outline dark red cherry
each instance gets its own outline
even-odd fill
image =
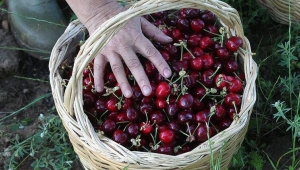
[[[212,48],[213,42],[213,41],[210,37],[206,36],[202,38],[201,39],[199,44],[201,49],[202,48],[204,50],[208,50],[211,46]]]
[[[113,140],[118,143],[122,145],[125,145],[129,142],[128,138],[129,138],[127,133],[121,130],[117,130],[113,133],[112,137],[112,141]]]
[[[193,97],[191,94],[183,94],[185,95],[180,96],[177,102],[179,107],[183,109],[186,109],[191,107],[193,103],[194,98]]]
[[[231,82],[227,84],[227,88],[229,92],[234,93],[238,93],[242,92],[243,86],[242,87],[242,83],[239,79],[235,78],[234,78],[230,81]]]
[[[209,128],[209,131],[208,128],[207,129],[206,124],[202,124],[196,129],[195,134],[196,140],[200,142],[203,142],[208,140],[208,136],[210,136],[211,138],[212,134],[212,128]]]
[[[192,70],[195,71],[200,71],[202,69],[203,65],[202,59],[200,57],[196,57],[192,59],[192,61],[191,59],[189,63]]]
[[[224,99],[224,102],[227,107],[234,107],[234,105],[237,106],[241,104],[241,99],[239,95],[234,93],[230,93],[226,95]]]
[[[238,48],[243,46],[243,40],[239,37],[235,36],[231,36],[225,43],[226,46],[230,51],[235,52],[239,49]]]
[[[164,98],[156,98],[155,102],[155,106],[160,109],[162,109],[166,108],[167,104],[166,99]]]
[[[177,103],[178,102],[171,102],[167,105],[166,110],[166,112],[168,116],[173,117],[179,112],[179,107]]]
[[[215,50],[216,51],[216,55],[222,60],[228,60],[231,54],[231,52],[225,47],[221,47]]]
[[[208,54],[205,54],[200,57],[203,63],[203,69],[207,69],[212,68],[212,67],[214,64],[214,59],[212,55]]]
[[[192,123],[194,118],[194,116],[191,112],[186,110],[187,111],[182,111],[178,113],[177,120],[179,124],[181,124]]]
[[[137,121],[139,117],[139,113],[138,110],[134,109],[136,108],[130,107],[126,110],[126,119],[131,122],[136,122]]]
[[[195,57],[200,57],[205,54],[202,48],[198,47],[196,47],[192,49],[192,53],[194,56]]]
[[[198,33],[202,32],[202,31],[205,27],[205,23],[200,19],[193,19],[192,21],[191,19],[190,25],[192,30],[196,33]]]
[[[216,17],[213,12],[207,10],[205,11],[200,14],[200,18],[204,21],[210,23],[214,23],[216,19]]]
[[[201,35],[197,34],[194,34],[192,35],[188,38],[187,43],[188,48],[191,48],[198,47],[201,39]]]
[[[148,122],[142,122],[139,124],[139,128],[142,133],[142,134],[146,135],[150,135],[153,131],[154,130],[152,125]]]
[[[202,110],[196,113],[195,117],[195,121],[198,123],[207,123],[209,119],[210,110],[209,109],[206,109]]]
[[[201,75],[201,82],[204,86],[209,87],[213,87],[214,83],[214,75],[213,77],[214,71],[211,69],[207,69],[209,70],[205,70]]]
[[[161,154],[170,155],[174,155],[174,147],[170,145],[161,145],[157,148],[156,152]]]
[[[227,73],[231,73],[235,72],[239,70],[239,65],[237,61],[233,59],[231,59],[226,62],[225,63],[225,69]]]
[[[117,128],[116,122],[110,119],[108,119],[104,121],[101,126],[101,130],[107,135],[111,135]]]
[[[169,144],[174,141],[175,137],[175,132],[173,130],[169,129],[165,129],[165,130],[160,131],[158,135],[159,135],[159,137],[160,141],[164,144]]]
[[[140,132],[139,127],[139,125],[135,123],[131,123],[127,126],[126,131],[129,136],[134,138],[138,136]]]
[[[179,18],[177,21],[177,26],[181,31],[186,32],[190,31],[190,24],[188,19],[184,18]]]
[[[166,117],[162,110],[155,110],[157,111],[153,111],[149,118],[151,123],[155,123],[159,125],[163,124],[164,122],[165,124]]]
[[[83,98],[84,106],[93,106],[96,100],[96,98],[95,94],[90,91],[84,91],[83,94]]]

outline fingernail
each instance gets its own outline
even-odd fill
[[[165,69],[164,72],[163,72],[165,77],[170,77],[171,75],[171,71],[169,69]]]
[[[144,86],[143,89],[143,94],[145,95],[149,95],[151,93],[151,89],[147,86]]]
[[[130,90],[126,90],[124,93],[125,97],[129,98],[131,95],[131,91]]]
[[[166,35],[166,39],[169,41],[173,40],[171,37],[167,36]]]

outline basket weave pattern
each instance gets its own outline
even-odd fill
[[[295,23],[299,23],[300,21],[300,2],[299,0],[257,0],[257,1],[262,7],[266,7],[271,14],[271,17],[276,21],[280,23],[288,25],[290,19],[293,24]],[[289,13],[291,14],[289,18]]]
[[[128,169],[151,169],[155,170],[162,169],[184,169],[189,170],[210,169],[211,151],[214,155],[214,159],[222,155],[221,169],[225,169],[229,166],[232,156],[237,151],[241,144],[247,131],[250,116],[256,99],[255,82],[257,71],[257,67],[252,58],[250,45],[244,34],[241,22],[237,11],[222,1],[214,0],[143,0],[134,4],[127,10],[121,13],[102,24],[99,28],[82,46],[75,60],[73,70],[73,74],[66,88],[63,80],[59,72],[59,69],[64,60],[69,57],[81,38],[85,27],[77,20],[71,23],[57,42],[52,51],[49,64],[51,85],[53,96],[57,110],[69,135],[70,140],[83,165],[87,169],[122,169],[128,166]],[[84,113],[83,107],[82,90],[82,71],[92,60],[118,30],[130,19],[134,17],[161,11],[182,8],[198,8],[204,10],[209,10],[216,14],[219,19],[220,24],[227,30],[229,36],[235,35],[240,37],[244,40],[243,50],[239,50],[239,60],[243,66],[247,83],[244,91],[239,118],[233,122],[229,128],[211,138],[212,143],[205,142],[189,152],[176,156],[172,156],[153,153],[135,151],[131,151],[100,134],[96,133],[88,118]]]

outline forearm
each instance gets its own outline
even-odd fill
[[[100,25],[105,21],[122,11],[125,9],[114,0],[66,0],[69,5],[72,9],[78,18],[88,29],[91,32],[95,31],[99,25]]]

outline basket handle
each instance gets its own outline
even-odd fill
[[[229,35],[236,35],[240,37],[246,42],[240,17],[237,11],[225,2],[218,0],[142,0],[135,3],[128,9],[122,12],[103,23],[87,40],[83,45],[80,50],[75,60],[73,70],[73,74],[69,82],[65,91],[64,98],[64,105],[67,110],[71,116],[74,116],[74,101],[77,100],[83,104],[82,95],[82,80],[83,76],[82,73],[85,67],[92,61],[108,42],[117,31],[121,29],[127,22],[129,20],[134,17],[153,13],[166,10],[186,8],[197,8],[203,10],[209,10],[215,14],[219,20],[221,24],[225,27]],[[242,46],[246,51],[250,51],[246,45]],[[80,112],[84,112],[81,109]]]

